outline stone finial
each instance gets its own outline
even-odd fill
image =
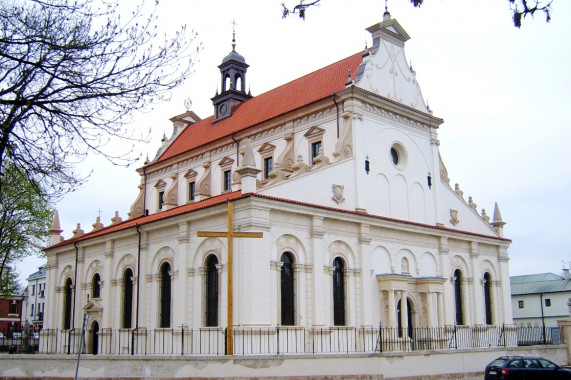
[[[464,192],[460,189],[460,187],[458,183],[456,183],[455,186],[455,192],[459,197],[463,198],[463,196]]]
[[[246,142],[246,146],[244,150],[244,153],[240,167],[240,169],[247,167],[256,167],[253,151],[251,144],[251,139],[246,139],[245,144]]]
[[[496,201],[495,205],[493,217],[493,220],[491,224],[496,232],[501,237],[503,237],[503,226],[507,223],[503,222],[501,214],[497,203]]]
[[[325,156],[323,147],[320,147],[319,150],[318,156],[313,159],[314,165],[311,169],[313,170],[315,169],[319,169],[326,166],[330,164],[329,158]]]
[[[81,228],[80,223],[77,223],[77,225],[76,229],[72,231],[73,233],[72,239],[73,238],[75,238],[83,236],[85,234],[83,230]]]
[[[302,155],[298,155],[296,164],[293,165],[292,170],[293,168],[293,173],[288,178],[292,178],[301,174],[309,172],[310,169],[308,165],[303,162],[303,158]]]
[[[100,230],[104,228],[104,225],[101,223],[100,218],[98,215],[94,224],[92,224],[93,228],[92,232]]]
[[[476,210],[477,208],[477,204],[474,203],[472,198],[470,195],[468,199],[468,204],[473,210],[477,212]]]
[[[239,167],[236,171],[241,177],[241,190],[243,194],[248,193],[253,193],[257,191],[256,177],[262,171],[256,167],[256,165],[250,139],[245,140],[246,145],[244,151],[244,155],[241,163]]]
[[[115,215],[112,219],[111,217],[111,225],[113,225],[118,224],[122,222],[122,218],[118,216],[118,211],[115,211]]]
[[[482,213],[481,215],[485,222],[486,221],[488,224],[490,220],[490,218],[486,213],[485,209],[482,209]]]
[[[57,210],[55,210],[53,219],[52,226],[49,231],[51,235],[50,240],[50,245],[54,245],[59,243],[64,240],[62,236],[61,237],[61,232],[64,232],[63,231],[60,226],[59,215]]]

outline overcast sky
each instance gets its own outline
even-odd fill
[[[560,274],[564,262],[571,262],[571,125],[568,111],[571,106],[571,22],[571,1],[553,0],[552,22],[546,24],[543,15],[526,19],[521,29],[514,29],[507,0],[426,0],[421,8],[414,8],[408,0],[390,0],[388,6],[392,17],[398,20],[411,37],[405,47],[406,57],[412,64],[425,99],[436,116],[445,120],[439,131],[440,151],[453,185],[458,182],[466,198],[472,196],[480,211],[483,207],[491,217],[495,201],[499,204],[505,227],[505,236],[513,240],[509,250],[511,275],[551,272]],[[166,31],[185,25],[199,34],[196,42],[202,44],[193,76],[172,95],[172,101],[157,105],[151,113],[137,115],[132,127],[144,131],[152,130],[151,142],[136,147],[144,156],[137,164],[128,168],[111,166],[100,156],[92,156],[79,168],[82,173],[94,171],[87,185],[66,197],[57,205],[64,237],[69,239],[78,221],[87,233],[101,209],[101,221],[107,226],[116,210],[124,220],[137,195],[140,178],[134,169],[141,166],[145,156],[154,157],[164,133],[169,137],[172,131],[171,117],[185,112],[184,98],[192,99],[192,110],[204,119],[214,113],[211,101],[220,83],[219,65],[223,57],[231,51],[232,19],[236,20],[237,50],[248,62],[247,85],[255,96],[357,52],[372,44],[370,34],[364,29],[382,20],[384,0],[322,0],[320,7],[308,10],[305,23],[297,17],[281,20],[281,0],[251,0],[163,1],[159,6],[159,25]],[[26,260],[18,268],[23,279],[33,272],[44,260],[35,258]]]

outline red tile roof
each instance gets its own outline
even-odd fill
[[[45,248],[46,250],[54,247],[67,245],[67,244],[80,241],[114,232],[123,230],[140,225],[146,224],[193,211],[202,209],[237,199],[242,197],[241,191],[234,191],[236,192],[227,193],[212,197],[199,202],[191,203],[168,210],[122,222],[118,224],[109,226],[97,231],[87,233],[77,238],[71,238],[55,245]]]
[[[170,210],[149,215],[126,221],[116,225],[109,226],[97,231],[88,233],[80,237],[69,239],[55,245],[45,248],[45,250],[60,246],[64,246],[71,243],[77,242],[142,225],[150,223],[217,205],[239,199],[250,197],[255,197],[269,199],[275,201],[301,205],[314,208],[349,214],[361,215],[376,219],[390,221],[407,225],[411,225],[474,236],[489,238],[502,241],[511,242],[510,239],[494,236],[453,229],[421,223],[403,220],[387,217],[359,212],[346,210],[287,199],[255,193],[242,194],[240,190],[239,191],[223,194],[194,203],[183,205]]]
[[[330,96],[334,93],[344,89],[350,71],[353,79],[362,60],[362,53],[360,52],[267,92],[248,100],[235,109],[231,117],[212,124],[213,116],[188,126],[176,139],[159,158],[156,162],[162,161],[231,134],[263,122],[316,101]]]

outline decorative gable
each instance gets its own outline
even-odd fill
[[[430,113],[424,101],[416,77],[416,73],[408,63],[404,51],[404,43],[411,38],[398,22],[390,17],[386,11],[383,22],[372,26],[367,29],[373,36],[373,47],[370,52],[366,52],[363,61],[359,67],[355,81],[356,85],[367,90],[423,112]]]

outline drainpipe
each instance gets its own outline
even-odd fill
[[[72,313],[71,330],[74,330],[75,314],[76,300],[76,296],[78,288],[77,283],[78,283],[77,274],[78,259],[79,249],[77,243],[78,242],[74,242],[75,251],[75,268],[74,283],[73,302],[72,309]]]
[[[140,225],[136,224],[136,230],[138,234],[138,238],[137,259],[137,286],[136,309],[136,323],[135,328],[138,329],[139,325],[139,300],[140,280],[141,282],[140,275],[141,253],[141,241],[142,235],[140,231]]]
[[[336,93],[333,93],[332,95],[333,101],[335,105],[336,109],[336,117],[337,135],[337,139],[339,139],[340,132],[339,117],[339,106],[336,100]]]
[[[541,315],[543,331],[543,344],[546,345],[546,329],[544,317],[543,302],[543,295],[544,294],[540,293],[540,299]]]
[[[137,285],[136,308],[136,321],[135,328],[132,333],[131,351],[131,355],[134,355],[135,351],[134,344],[135,336],[135,332],[138,331],[139,323],[139,311],[140,283],[141,279],[140,276],[141,254],[141,238],[142,236],[140,230],[140,224],[136,224],[136,229],[138,236],[137,259]]]
[[[144,196],[143,203],[143,216],[145,216],[147,215],[146,202],[146,195],[147,183],[147,179],[145,170],[145,166],[143,166],[144,185],[143,198]]]
[[[239,166],[239,161],[240,145],[239,141],[237,141],[234,137],[234,133],[235,132],[231,131],[231,137],[233,141],[237,144],[237,150],[236,154],[237,158],[236,159],[236,164],[238,168]]]
[[[75,314],[76,298],[76,294],[78,289],[77,282],[77,274],[78,258],[79,250],[76,242],[74,242],[75,252],[75,272],[73,286],[74,286],[73,297],[72,307],[71,320],[71,326],[68,337],[68,354],[72,353],[71,352],[71,341],[72,331],[74,331]],[[81,350],[81,347],[78,349]]]

